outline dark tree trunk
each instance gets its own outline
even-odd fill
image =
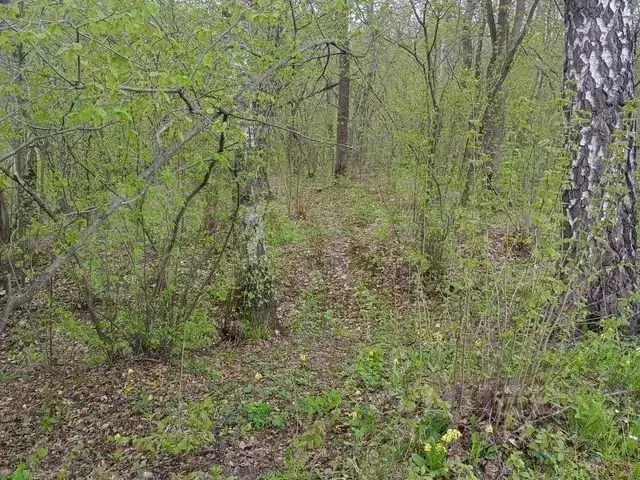
[[[461,53],[462,65],[465,70],[471,71],[473,64],[473,58],[474,50],[472,36],[472,28],[475,11],[477,3],[475,0],[466,0],[463,13],[462,26]]]
[[[634,176],[636,168],[636,121],[630,105],[634,98],[635,46],[633,26],[632,0],[567,0],[566,20],[567,32],[566,41],[565,88],[572,101],[567,114],[567,123],[571,156],[571,184],[564,197],[569,221],[566,234],[571,238],[571,251],[586,282],[585,301],[592,320],[597,320],[620,313],[619,302],[636,288],[636,197]]]
[[[337,121],[336,150],[336,156],[334,170],[335,175],[343,175],[347,167],[349,159],[349,147],[348,149],[349,135],[350,105],[350,62],[348,50],[348,24],[349,13],[347,8],[347,11],[338,13],[340,16],[342,44],[341,46],[344,50],[339,56],[339,84]]]
[[[492,45],[492,50],[487,69],[487,104],[482,117],[481,152],[486,158],[486,170],[487,186],[489,190],[497,192],[496,178],[501,162],[501,149],[505,132],[505,119],[506,101],[504,88],[496,89],[495,86],[500,80],[507,52],[508,42],[510,0],[499,0],[497,15],[493,15],[493,8],[491,0],[487,0],[486,4],[488,21],[490,26]]]
[[[340,175],[344,174],[348,164],[349,151],[348,146],[349,137],[350,95],[349,60],[348,54],[344,53],[340,55],[340,69],[339,88],[338,109],[337,132],[336,140],[337,142],[336,151],[335,174]]]
[[[20,268],[14,267],[15,259],[10,257],[10,245],[12,238],[16,240],[24,240],[25,233],[35,213],[35,204],[32,197],[28,194],[24,188],[18,187],[14,191],[1,189],[0,194],[0,247],[2,251],[0,255],[0,288],[8,294],[10,293],[12,274],[21,274]],[[27,135],[25,126],[24,101],[25,89],[23,71],[26,58],[26,53],[22,43],[18,43],[13,53],[4,59],[8,67],[9,75],[15,88],[13,93],[7,99],[8,108],[13,111],[10,121],[17,138],[11,142],[12,147],[16,148],[27,140]],[[12,159],[14,174],[20,178],[25,186],[32,191],[36,191],[37,167],[36,157],[34,148],[20,150]],[[7,21],[0,20],[0,30],[16,28]],[[18,0],[19,16],[24,16],[25,0]],[[28,245],[23,241],[21,247],[24,251],[28,250]],[[0,4],[9,5],[14,2],[7,0]]]
[[[27,54],[21,42],[16,48],[13,58],[13,64],[16,72],[12,74],[17,90],[15,96],[12,100],[15,107],[14,117],[16,121],[15,128],[20,134],[19,140],[15,142],[14,148],[26,141],[27,137],[24,126],[25,116],[24,108],[25,82],[23,70]],[[18,240],[22,239],[35,214],[35,204],[32,197],[22,188],[18,188],[16,201],[13,211],[13,219],[15,235]],[[20,151],[14,158],[14,168],[16,175],[20,177],[30,190],[36,191],[37,169],[37,156],[34,148],[28,148]],[[20,16],[24,15],[25,4],[24,0],[19,0]]]
[[[488,190],[498,194],[498,187],[496,183],[501,163],[501,150],[505,135],[506,102],[505,93],[501,91],[494,96],[488,99],[488,104],[482,119],[481,154],[486,156],[486,178]]]
[[[498,193],[496,181],[500,168],[501,158],[501,149],[505,132],[506,92],[504,87],[518,50],[532,20],[540,0],[532,0],[530,8],[526,8],[526,0],[516,0],[513,24],[509,33],[509,15],[511,8],[512,0],[499,0],[497,14],[494,13],[494,2],[490,0],[484,0],[486,23],[489,30],[492,50],[487,67],[485,91],[486,104],[481,116],[481,125],[474,133],[480,137],[479,152],[483,157],[483,162],[486,172],[487,188],[491,191]],[[468,201],[476,175],[474,162],[469,162],[466,181],[461,202],[464,206]]]
[[[11,236],[11,224],[4,190],[0,188],[0,288],[3,292],[0,296],[6,296],[8,299],[11,295],[11,275],[10,260],[8,252],[9,251]]]
[[[0,191],[0,289],[3,291],[2,296],[10,297],[11,289],[10,271],[9,246],[11,235],[11,223],[6,196],[7,196],[4,187]],[[0,31],[6,28],[9,28],[5,22],[0,20]],[[12,0],[0,0],[0,5],[10,5]]]
[[[479,115],[478,109],[474,107],[471,112],[468,124],[468,136],[463,154],[463,159],[462,164],[466,171],[464,186],[461,194],[460,203],[461,207],[466,207],[471,199],[471,194],[476,176],[476,169],[478,164],[479,142],[479,130],[477,126],[477,119]],[[483,40],[487,22],[486,15],[483,15],[476,49],[473,68],[475,80],[478,80],[481,76],[482,55],[484,47],[484,42]],[[474,101],[481,95],[480,89],[476,89],[474,93]]]
[[[18,240],[23,240],[26,232],[30,225],[36,213],[36,207],[32,196],[27,193],[22,187],[17,190],[17,198],[14,215],[14,227]],[[37,191],[37,157],[35,149],[24,149],[15,156],[15,172],[23,180],[25,185],[32,191]]]

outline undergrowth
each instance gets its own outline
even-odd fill
[[[552,271],[554,261],[533,248],[529,256],[510,257],[514,243],[533,245],[519,233],[514,237],[489,234],[446,250],[446,276],[430,261],[415,261],[423,252],[390,253],[389,243],[409,236],[410,223],[397,222],[398,213],[378,203],[376,193],[356,184],[350,192],[352,205],[342,207],[341,221],[321,227],[293,223],[281,210],[273,209],[272,242],[278,246],[277,264],[281,272],[287,272],[287,248],[317,249],[333,237],[350,243],[352,290],[337,302],[334,281],[317,252],[310,258],[298,296],[289,308],[285,331],[247,344],[251,354],[243,355],[238,345],[211,346],[215,339],[215,322],[203,311],[181,327],[181,351],[177,371],[206,386],[207,395],[184,399],[177,394],[160,401],[131,373],[126,374],[122,394],[127,411],[146,422],[144,432],[122,431],[108,436],[111,462],[124,462],[132,452],[147,459],[179,459],[240,445],[249,452],[254,445],[282,445],[282,462],[265,467],[260,478],[278,480],[359,478],[364,479],[482,479],[487,478],[544,479],[640,478],[640,346],[627,334],[624,320],[609,319],[597,333],[581,326],[573,313],[553,308],[568,292]],[[66,424],[70,408],[53,396],[41,404],[39,426],[48,435]],[[412,288],[399,303],[397,287],[381,281],[409,259]],[[6,478],[21,479],[34,478],[43,453],[23,459]],[[67,314],[61,316],[65,334],[80,342],[87,331]],[[234,478],[223,464],[199,478]],[[460,232],[480,230],[478,224],[468,224]],[[172,478],[190,478],[188,471]]]

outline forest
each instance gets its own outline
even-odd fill
[[[640,479],[640,279],[637,258],[637,43],[640,32],[640,4],[629,0],[0,0],[0,479],[335,480]]]

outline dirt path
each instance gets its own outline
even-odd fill
[[[315,204],[316,208],[308,214],[306,228],[322,232],[311,244],[301,248],[296,244],[285,247],[282,255],[286,273],[280,282],[280,313],[289,330],[285,335],[262,342],[254,342],[231,347],[237,356],[247,360],[244,369],[234,371],[233,380],[240,385],[255,372],[261,374],[261,386],[280,383],[276,380],[301,372],[311,377],[294,396],[318,395],[340,388],[353,363],[364,329],[356,296],[357,284],[362,274],[355,265],[351,257],[353,246],[348,224],[348,215],[338,203],[337,192],[330,192]],[[224,445],[224,465],[232,467],[225,470],[241,479],[257,478],[271,469],[280,469],[293,440],[301,433],[296,426],[275,434],[250,436],[249,442],[229,442]],[[303,318],[310,314],[314,318]]]

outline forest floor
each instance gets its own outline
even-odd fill
[[[171,361],[147,356],[93,367],[67,358],[53,366],[25,362],[22,354],[2,358],[0,379],[6,392],[0,399],[0,473],[8,474],[20,458],[38,463],[38,478],[168,478],[180,472],[209,472],[213,465],[238,478],[256,478],[283,468],[286,462],[302,463],[330,479],[332,470],[342,466],[340,431],[348,428],[348,417],[321,441],[327,445],[308,456],[303,449],[292,457],[292,446],[305,435],[291,410],[298,402],[321,399],[331,391],[355,404],[366,400],[355,384],[345,392],[345,380],[353,377],[353,365],[361,346],[368,343],[376,327],[362,309],[368,295],[385,295],[399,309],[410,304],[410,275],[406,262],[391,245],[384,245],[372,238],[378,218],[357,218],[358,212],[348,211],[351,204],[340,190],[330,187],[316,195],[298,229],[306,236],[280,248],[279,314],[284,328],[269,339],[219,345],[207,351],[189,352],[181,359]],[[139,450],[130,445],[133,438],[162,436],[162,430],[194,430],[188,423],[193,405],[202,404],[202,411],[217,410],[213,442],[192,452],[188,440],[174,452],[169,439],[164,446],[162,437]],[[4,335],[2,349],[17,351]],[[386,263],[367,269],[367,258]],[[41,460],[33,453],[39,450],[48,452]],[[313,405],[305,415],[314,416]]]
[[[448,473],[453,478],[504,478],[519,464],[509,456],[496,453],[504,443],[515,452],[528,451],[532,441],[549,443],[550,456],[544,460],[561,464],[565,451],[557,451],[563,440],[549,433],[543,438],[520,429],[496,441],[490,420],[483,414],[501,387],[490,383],[490,400],[483,400],[484,390],[469,394],[464,408],[452,409],[456,396],[447,382],[454,359],[450,354],[459,340],[438,322],[448,318],[447,305],[436,299],[417,299],[401,235],[389,220],[387,206],[399,201],[367,184],[348,189],[332,186],[314,193],[300,220],[282,220],[271,240],[277,247],[279,314],[284,327],[269,338],[181,351],[170,359],[146,356],[93,366],[61,351],[54,366],[30,359],[30,353],[15,342],[10,333],[1,338],[0,380],[0,478],[52,478],[117,479],[121,478],[318,479],[367,479],[440,478],[416,464],[415,451],[420,452],[427,440],[421,431],[439,423],[462,431],[462,439],[448,448]],[[570,408],[547,401],[535,412],[536,418],[562,418]],[[631,472],[632,463],[620,460],[608,471]],[[607,473],[598,478],[617,478]]]

